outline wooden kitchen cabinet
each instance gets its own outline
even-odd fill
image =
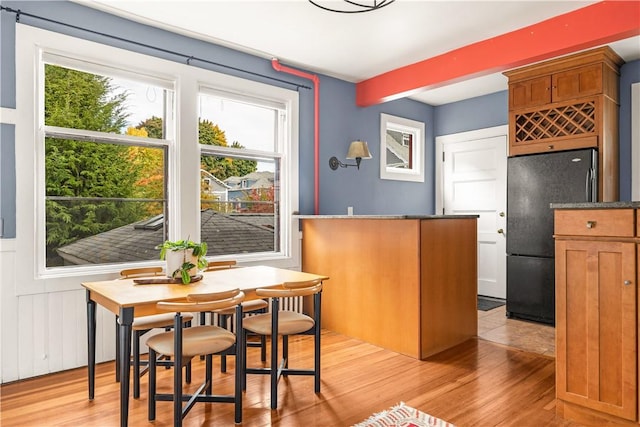
[[[638,357],[637,344],[638,322],[637,318],[638,296],[638,245],[640,241],[636,227],[636,209],[595,209],[573,210],[555,210],[556,316],[556,388],[559,412],[577,414],[581,408],[592,419],[603,413],[604,418],[611,416],[633,421],[638,421]]]
[[[510,109],[524,108],[547,104],[551,102],[551,76],[544,76],[516,82],[509,84],[509,105]]]
[[[516,80],[509,83],[509,106],[510,110],[533,107],[548,104],[552,102],[559,102],[602,93],[602,74],[603,64],[596,64],[568,70],[521,81]]]
[[[505,72],[509,80],[509,156],[587,148],[598,149],[599,175],[598,201],[614,201],[618,199],[618,92],[619,68],[624,62],[611,48],[603,47]]]
[[[603,64],[598,64],[577,68],[553,74],[551,90],[553,103],[602,93],[603,84],[602,80]]]

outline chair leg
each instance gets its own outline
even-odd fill
[[[240,424],[242,421],[242,375],[244,371],[241,371],[241,367],[247,365],[244,363],[245,357],[245,353],[240,349],[246,349],[245,335],[243,331],[243,315],[241,306],[236,306],[236,325],[235,325],[236,341],[235,348],[236,360],[234,392],[234,414],[235,418],[234,420],[236,424]]]
[[[283,341],[282,348],[283,346],[282,352],[283,356],[282,357],[284,361],[284,368],[288,368],[288,350],[289,346],[288,345],[288,336],[283,334],[282,339],[282,343]]]
[[[135,330],[133,336],[134,334],[133,347],[133,397],[136,399],[140,397],[140,345],[141,331]]]
[[[321,307],[322,293],[319,292],[313,296],[315,309],[314,318],[314,360],[315,358],[314,365],[315,373],[314,377],[315,389],[315,393],[320,393],[321,357]]]
[[[174,374],[174,393],[173,398],[174,420],[174,427],[182,427],[182,349],[182,325],[176,322],[174,326],[174,364],[173,368]]]
[[[278,335],[273,333],[272,332],[271,339],[271,362],[270,369],[271,391],[271,409],[277,409],[277,393],[278,371],[278,367],[279,363],[278,358]]]
[[[226,373],[227,371],[227,359],[226,355],[221,355],[221,371],[222,373]]]
[[[150,348],[149,351],[149,376],[148,381],[149,381],[148,404],[148,420],[151,421],[155,420],[156,412],[156,352]]]
[[[192,367],[191,360],[189,360],[189,361],[185,367],[185,381],[188,385],[189,384],[191,383],[192,375]],[[191,321],[189,321],[185,323],[185,327],[191,327]]]
[[[320,382],[321,362],[320,353],[321,349],[320,338],[320,327],[316,324],[315,328],[314,345],[314,372],[315,370],[314,379],[314,389],[315,393],[320,393]]]
[[[228,316],[224,315],[218,315],[219,323],[218,327],[219,326],[225,329],[227,329],[228,324]],[[221,355],[221,370],[222,374],[227,372],[227,358],[226,354],[222,354],[224,355]]]
[[[266,362],[266,337],[265,335],[261,335],[260,337],[261,347],[261,360],[262,362]]]
[[[242,376],[241,381],[241,387],[242,391],[246,391],[247,365],[247,336],[248,334],[246,330],[243,330],[239,333],[242,334],[242,339],[241,348],[237,348],[236,352],[242,352],[242,361],[241,363],[242,367],[241,372]]]
[[[205,361],[205,375],[206,381],[208,385],[205,391],[205,393],[211,395],[213,394],[212,389],[213,378],[212,371],[212,367],[213,363],[211,354],[209,354],[205,356],[206,363]]]
[[[278,321],[279,303],[278,298],[272,298],[272,314],[271,321],[272,319],[271,336],[271,361],[270,368],[271,390],[271,409],[277,409],[277,393],[278,371],[279,360],[278,359]]]
[[[206,324],[206,312],[200,312],[200,325],[202,326]],[[204,355],[200,355],[199,357],[201,361],[205,359],[205,357]],[[212,312],[210,315],[211,317],[211,322],[213,318],[213,316]]]
[[[119,316],[115,315],[115,325],[116,331],[115,329],[116,343],[116,349],[115,366],[116,372],[115,376],[116,378],[116,382],[120,382],[120,356],[119,358],[120,350],[120,338],[119,340],[120,333],[118,320]]]

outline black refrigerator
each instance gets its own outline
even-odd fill
[[[594,148],[577,150],[510,157],[507,162],[507,264],[507,288],[506,309],[507,317],[525,319],[550,324],[555,324],[555,287],[554,264],[553,213],[550,203],[564,203],[591,202],[597,200],[597,152]]]

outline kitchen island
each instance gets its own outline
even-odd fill
[[[304,271],[320,271],[331,277],[331,284],[323,288],[322,327],[352,337],[422,360],[477,335],[477,215],[427,216],[299,216],[302,226],[302,262]]]

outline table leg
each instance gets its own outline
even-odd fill
[[[87,306],[87,337],[88,359],[88,388],[89,400],[94,400],[95,384],[95,358],[96,336],[96,304],[92,299],[91,301],[90,291],[87,290],[86,294]]]
[[[126,308],[120,308],[119,321],[119,331],[120,385],[120,421],[121,427],[126,427],[128,423],[129,395],[130,373],[131,338],[132,334],[133,312],[133,306]]]

